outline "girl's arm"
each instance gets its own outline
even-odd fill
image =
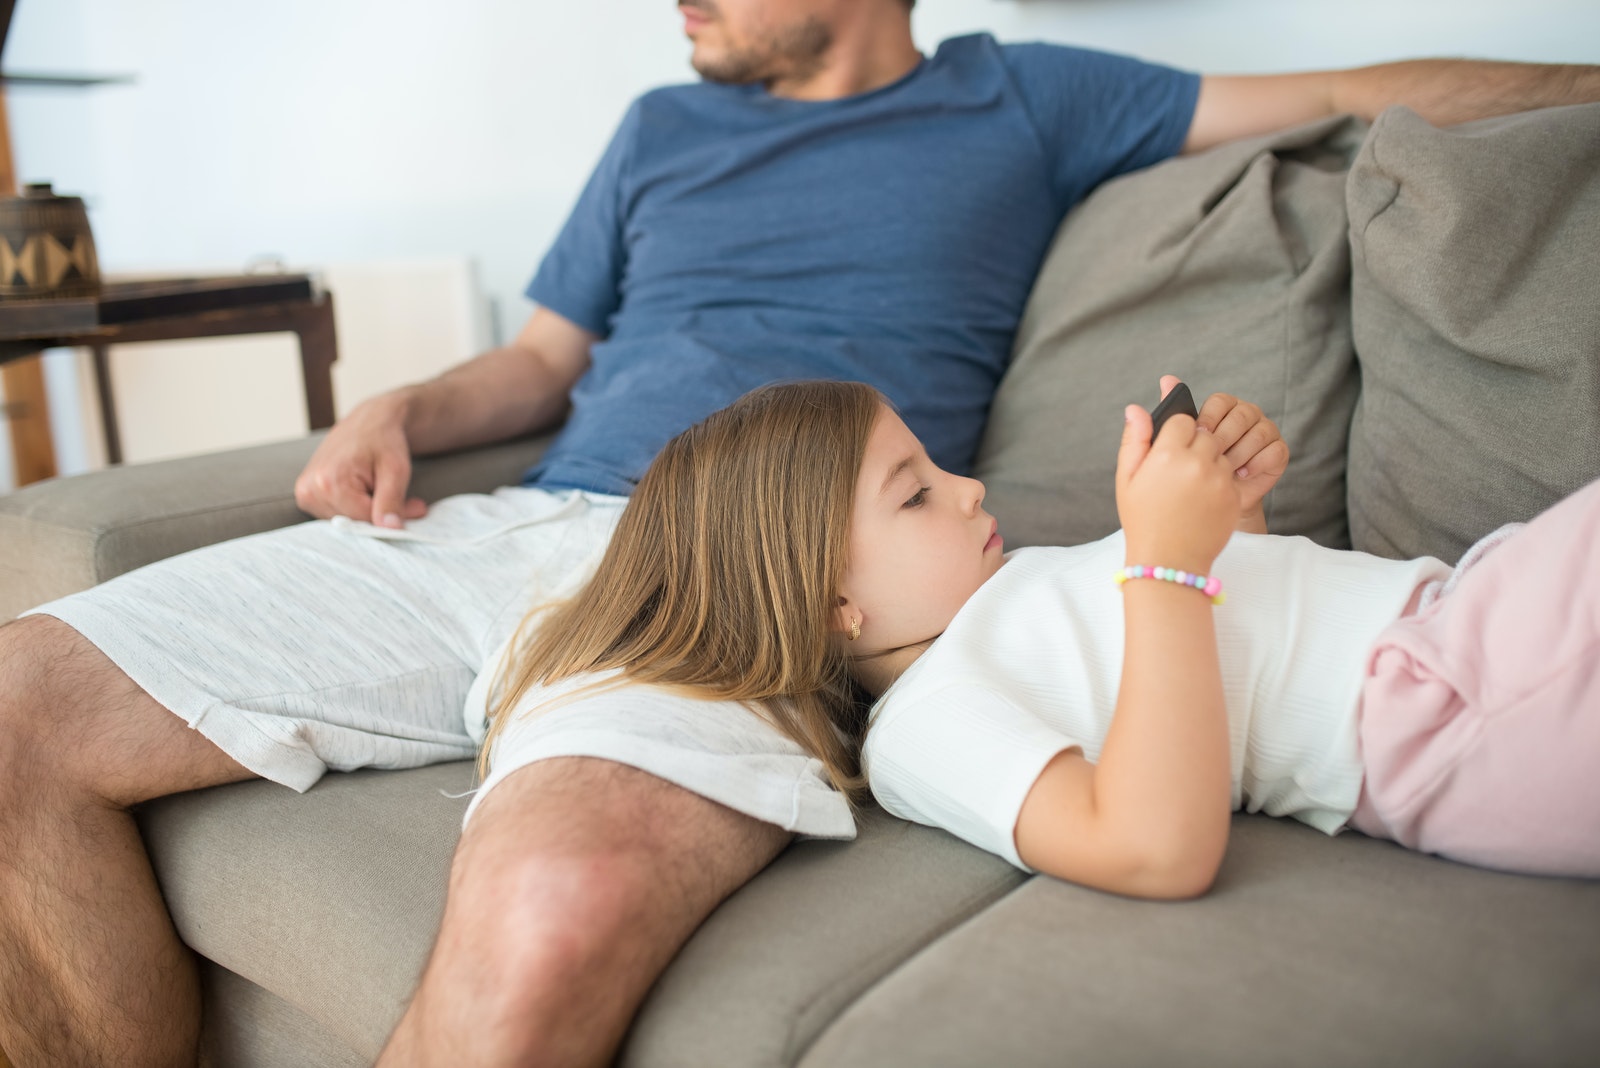
[[[1195,589],[1163,581],[1142,579],[1125,582],[1125,659],[1116,710],[1098,764],[1090,764],[1076,748],[1060,754],[1045,768],[1023,804],[1015,829],[1018,854],[1031,867],[1081,884],[1140,897],[1181,898],[1203,894],[1214,880],[1225,850],[1231,814],[1230,741],[1210,599]],[[1198,431],[1194,420],[1178,416],[1168,423],[1156,448],[1149,447],[1149,414],[1131,405],[1118,463],[1117,496],[1128,544],[1128,563],[1170,567],[1207,575],[1241,513],[1233,468],[1212,434]]]

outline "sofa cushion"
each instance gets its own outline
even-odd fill
[[[1600,883],[1499,874],[1435,859],[1350,832],[1334,840],[1292,821],[1236,815],[1228,855],[1212,893],[1186,903],[1140,902],[1038,877],[969,921],[871,990],[818,1039],[801,1068],[874,1068],[887,1064],[941,1066],[1174,1065],[1406,1065],[1415,1068],[1592,1065],[1600,1045],[1600,964]]]
[[[211,1044],[243,1062],[260,1061],[241,1015],[311,1019],[324,1045],[336,1038],[356,1063],[372,1063],[415,988],[442,914],[448,869],[467,801],[458,795],[473,785],[470,761],[405,771],[330,774],[304,795],[265,781],[244,783],[163,799],[141,808],[140,822],[177,929],[187,944],[249,983],[212,980],[208,990],[231,1001],[211,1008]],[[1018,870],[939,831],[895,820],[870,807],[861,814],[855,843],[799,842],[719,907],[687,944],[648,996],[621,1051],[621,1065],[789,1065],[845,1006],[895,966],[1023,881]]]
[[[472,762],[455,762],[410,771],[331,773],[304,795],[261,780],[162,798],[141,808],[137,816],[179,937],[198,952],[288,1003],[371,1063],[407,1003],[424,966],[442,913],[447,871],[467,801],[444,796],[472,788]]]
[[[1349,455],[1349,514],[1355,547],[1399,559],[1431,554],[1453,563],[1473,541],[1505,522],[1528,519],[1600,474],[1600,107],[1599,103],[1543,110],[1438,129],[1403,107],[1380,114],[1350,174],[1348,196],[1353,252],[1353,315],[1362,389],[1352,428]]]
[[[202,960],[202,994],[206,1008],[199,1068],[279,1068],[304,1065],[319,1068],[370,1068],[372,1057],[357,1052],[311,1017],[275,995],[212,962]]]
[[[1348,247],[1343,182],[1365,127],[1353,119],[1335,119],[1169,161],[1105,184],[1065,219],[1048,254],[1019,329],[1013,362],[995,398],[975,469],[1010,545],[1079,543],[1102,537],[1118,527],[1112,488],[1122,409],[1129,401],[1154,406],[1160,373],[1173,372],[1188,381],[1198,400],[1213,392],[1228,392],[1257,403],[1278,422],[1291,447],[1291,466],[1266,502],[1269,529],[1340,547],[1348,545],[1344,508],[1344,462],[1349,420],[1357,389],[1348,315]]]
[[[859,838],[852,843],[801,841],[730,898],[700,928],[657,983],[635,1019],[617,1068],[702,1068],[713,1065],[770,1068],[793,1065],[816,1038],[849,1005],[900,964],[1024,882],[1025,875],[1008,864],[941,831],[893,818],[871,805],[858,816]]]

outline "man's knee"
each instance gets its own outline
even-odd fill
[[[474,1056],[486,1063],[603,1063],[620,1037],[634,1006],[682,939],[660,931],[648,921],[648,882],[634,861],[614,855],[533,854],[478,864],[470,853],[453,868],[445,924],[418,1001],[439,1031],[439,1020],[470,1021]]]
[[[642,935],[648,909],[649,880],[632,859],[611,854],[535,855],[518,859],[491,872],[467,869],[453,887],[493,931],[501,966],[536,987],[542,979],[570,978],[616,954],[630,930]]]
[[[562,1013],[626,1013],[708,913],[782,848],[788,835],[646,774],[601,760],[577,760],[530,766],[497,787],[468,826],[454,862],[440,953],[455,953],[495,976],[492,998],[496,1009],[516,1018],[560,1021]]]
[[[605,759],[572,757],[542,760],[516,771],[485,797],[463,836],[452,884],[472,868],[493,868],[506,857],[530,864],[529,878],[540,881],[539,865],[560,864],[547,873],[553,886],[576,886],[600,883],[598,903],[624,909],[627,898],[608,896],[607,886],[624,896],[635,885],[649,897],[650,912],[693,912],[697,919],[763,867],[790,841],[790,833],[727,807],[650,773]]]

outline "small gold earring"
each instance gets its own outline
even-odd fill
[[[848,640],[853,641],[857,640],[860,635],[860,624],[859,619],[853,619],[851,628]]]

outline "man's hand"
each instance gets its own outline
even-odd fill
[[[1199,427],[1213,435],[1225,458],[1233,468],[1240,499],[1240,520],[1237,529],[1257,533],[1267,533],[1262,501],[1285,471],[1291,453],[1277,426],[1259,407],[1228,394],[1217,393],[1209,396],[1201,406],[1196,420]],[[1163,397],[1180,382],[1176,375],[1163,375],[1160,380]]]
[[[296,505],[319,519],[340,515],[394,529],[426,514],[428,505],[419,498],[406,496],[414,456],[481,446],[552,426],[566,413],[571,388],[589,365],[591,346],[600,338],[542,306],[510,343],[484,353],[426,382],[392,391],[363,402],[337,422],[295,483]]]
[[[411,452],[405,432],[406,390],[374,397],[353,409],[332,428],[294,484],[295,503],[305,512],[324,519],[339,515],[385,527],[400,528],[404,520],[421,518],[428,510],[422,499],[405,497],[412,471]]]

